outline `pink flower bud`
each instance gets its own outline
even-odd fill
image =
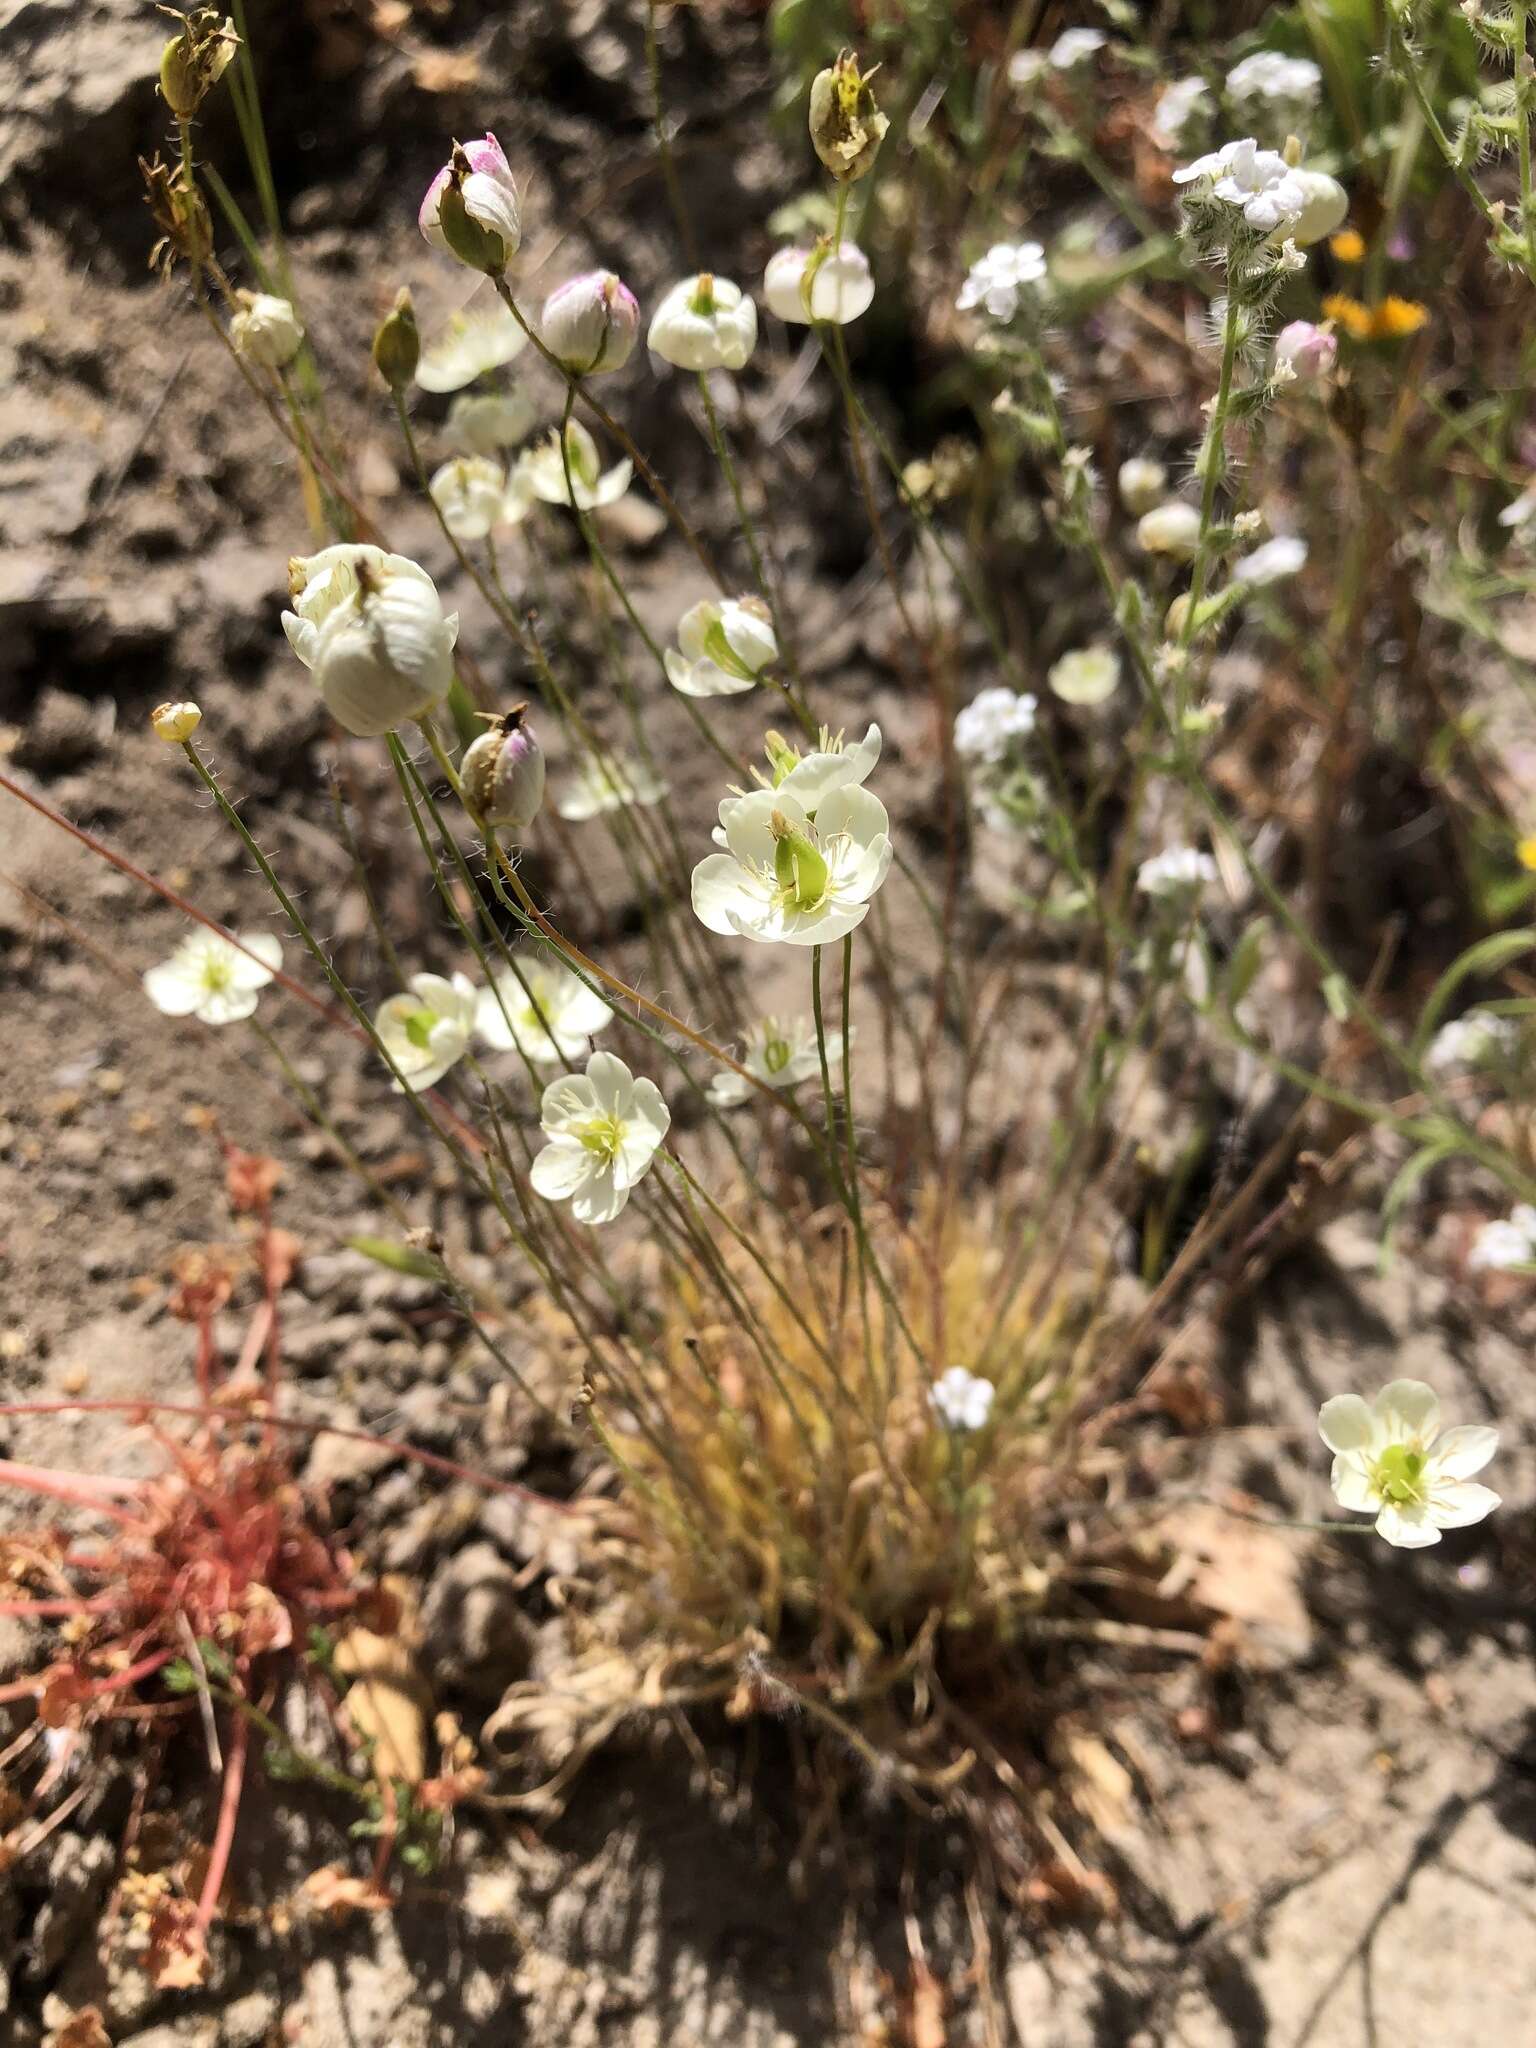
[[[521,240],[519,196],[511,168],[495,136],[490,134],[465,146],[455,145],[452,158],[434,178],[419,209],[418,224],[429,244],[478,270],[499,275],[516,252]]]
[[[545,781],[545,761],[534,732],[525,722],[526,705],[520,705],[492,722],[489,729],[465,749],[460,772],[465,800],[479,821],[489,828],[523,832],[533,823],[542,805]]]
[[[546,347],[566,368],[579,376],[617,370],[628,360],[639,336],[640,311],[635,297],[616,274],[606,271],[595,271],[576,277],[556,288],[545,301],[539,328]]]
[[[1329,330],[1304,319],[1290,323],[1280,331],[1275,343],[1275,361],[1289,368],[1299,381],[1316,382],[1324,379],[1333,371],[1338,351],[1337,337]]]

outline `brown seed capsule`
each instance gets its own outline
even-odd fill
[[[812,85],[809,107],[809,132],[818,157],[835,179],[845,184],[868,174],[890,123],[877,106],[868,81],[875,73],[862,74],[853,51],[843,50],[833,66],[818,73]]]

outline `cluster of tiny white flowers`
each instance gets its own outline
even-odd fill
[[[1137,887],[1144,894],[1161,901],[1184,898],[1216,882],[1219,872],[1213,858],[1208,853],[1187,847],[1173,847],[1143,861],[1137,869]]]
[[[979,766],[997,766],[1020,743],[1029,738],[1036,725],[1038,702],[1032,694],[1016,692],[1004,686],[989,686],[956,716],[954,731],[954,749],[961,758]]]
[[[1004,324],[1015,317],[1025,294],[1048,276],[1043,246],[1037,242],[1029,241],[1017,244],[997,243],[972,265],[955,302],[959,311],[983,310],[989,317]]]
[[[1494,1220],[1482,1225],[1467,1256],[1470,1270],[1509,1271],[1536,1268],[1536,1205],[1517,1204],[1507,1219]]]
[[[1513,1054],[1519,1042],[1519,1026],[1515,1018],[1475,1009],[1439,1028],[1427,1049],[1424,1065],[1433,1073],[1445,1073],[1459,1067],[1473,1067],[1492,1063]]]

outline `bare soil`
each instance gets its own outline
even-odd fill
[[[0,2040],[30,2048],[80,2006],[98,2006],[116,2048],[419,2048],[445,2043],[760,2047],[906,2039],[1064,2048],[1364,2048],[1410,2038],[1469,2048],[1528,2039],[1536,1984],[1536,1698],[1531,1676],[1536,1431],[1531,1302],[1477,1303],[1434,1239],[1381,1275],[1369,1217],[1345,1217],[1289,1262],[1203,1361],[1227,1429],[1188,1459],[1190,1492],[1231,1484],[1282,1514],[1326,1512],[1315,1406],[1330,1392],[1415,1373],[1463,1420],[1499,1422],[1503,1515],[1419,1558],[1298,1535],[1214,1544],[1246,1647],[1220,1683],[1178,1659],[1121,1660],[1104,1728],[1119,1767],[1093,1850],[1122,1907],[1093,1928],[969,1908],[963,1841],[915,1835],[873,1784],[811,1867],[801,1866],[786,1755],[748,1763],[725,1729],[629,1728],[586,1768],[561,1819],[465,1808],[443,1871],[405,1884],[396,1910],[331,1922],[292,1905],[306,1873],[338,1856],[336,1816],[284,1787],[254,1784],[241,1823],[231,1908],[203,1991],[156,1994],[116,1948],[109,1914],[130,1777],[108,1767],[64,1828],[0,1877]],[[277,626],[288,555],[308,545],[289,461],[183,295],[150,279],[132,161],[158,138],[146,60],[157,30],[131,0],[29,0],[0,20],[0,464],[0,742],[10,771],[235,927],[273,922],[261,881],[144,725],[153,702],[196,695],[219,770],[359,988],[379,977],[358,892],[330,847],[337,788],[367,846],[403,950],[446,957],[446,937],[395,846],[377,753],[330,734]],[[253,1041],[159,1018],[137,981],[181,936],[181,917],[12,800],[0,801],[0,1383],[8,1399],[184,1397],[192,1382],[188,1333],[166,1315],[166,1267],[176,1247],[229,1236],[214,1129],[285,1164],[279,1216],[306,1248],[286,1341],[298,1411],[376,1429],[491,1472],[548,1484],[567,1451],[508,1429],[491,1374],[419,1288],[338,1249],[376,1221],[331,1151],[291,1110]],[[454,287],[409,224],[445,135],[497,126],[531,176],[532,262],[549,279],[592,259],[617,264],[646,300],[677,266],[648,134],[637,6],[548,3],[417,10],[406,49],[368,38],[348,9],[289,9],[261,53],[298,274],[371,514],[464,605],[466,642],[491,643],[406,480],[384,405],[364,375],[371,328],[399,283],[411,282],[428,319]],[[310,1460],[368,1563],[420,1578],[435,1687],[473,1729],[536,1655],[547,1612],[501,1503],[321,1438]],[[807,457],[776,505],[778,547],[806,598],[801,636],[848,718],[880,717],[911,814],[932,814],[935,780],[843,480]],[[669,10],[669,85],[698,233],[748,274],[766,253],[765,216],[796,187],[766,119],[766,67],[756,15]],[[497,1238],[435,1175],[402,1108],[334,1034],[290,1004],[281,1036],[351,1143],[420,1216],[495,1271]],[[8,1424],[0,1450],[26,1462],[142,1470],[153,1449],[113,1420],[83,1415]],[[663,633],[700,587],[688,555],[641,519],[616,536],[644,612]],[[676,390],[640,367],[623,393],[626,418],[702,495],[707,460]],[[789,360],[769,355],[746,395],[756,418],[818,423]],[[549,876],[562,916],[623,928],[629,879],[612,863],[599,909]],[[711,804],[716,765],[678,745],[668,758],[683,815]],[[193,1761],[154,1793],[194,1811],[208,1790]],[[923,1957],[940,1984],[941,2031],[919,2032]],[[26,1635],[3,1623],[0,1680],[27,1668]],[[213,122],[204,145],[230,164],[233,139]]]

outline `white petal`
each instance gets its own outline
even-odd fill
[[[584,1183],[594,1169],[594,1157],[576,1140],[557,1136],[534,1157],[529,1170],[530,1182],[536,1192],[550,1200],[568,1199]]]
[[[1428,1513],[1440,1528],[1456,1528],[1469,1526],[1482,1520],[1501,1504],[1501,1497],[1490,1488],[1474,1482],[1460,1482],[1447,1485],[1432,1484]]]
[[[1341,1506],[1357,1512],[1376,1512],[1380,1505],[1369,1473],[1361,1459],[1355,1456],[1339,1456],[1334,1459],[1331,1474],[1331,1484],[1335,1497]]]
[[[772,823],[775,813],[780,813],[791,827],[804,831],[807,824],[806,814],[800,802],[782,791],[764,791],[752,793],[734,803],[729,818],[722,817],[729,849],[737,861],[753,868],[773,866],[777,842]]]
[[[578,1221],[594,1225],[613,1221],[628,1203],[629,1186],[620,1186],[611,1165],[601,1164],[575,1193],[572,1199],[572,1212]]]
[[[282,965],[282,946],[275,934],[263,931],[241,931],[236,935],[247,952],[235,954],[231,961],[233,974],[240,985],[257,988],[267,985]],[[248,954],[256,954],[257,960],[249,959]]]
[[[1438,1437],[1429,1456],[1429,1477],[1431,1486],[1437,1490],[1443,1483],[1470,1479],[1490,1462],[1498,1447],[1498,1432],[1489,1426],[1459,1426]]]
[[[1379,1430],[1376,1418],[1367,1403],[1359,1395],[1347,1394],[1333,1397],[1322,1405],[1318,1420],[1319,1432],[1325,1444],[1337,1454],[1368,1450],[1379,1440]]]
[[[741,917],[755,918],[767,906],[767,889],[753,886],[753,879],[730,853],[709,855],[694,868],[690,895],[694,912],[707,928],[723,936],[739,935]]]
[[[1421,1506],[1404,1507],[1394,1504],[1386,1504],[1380,1509],[1375,1526],[1376,1532],[1394,1547],[1413,1549],[1432,1546],[1441,1540],[1439,1529],[1429,1517],[1428,1510]]]
[[[652,1151],[669,1132],[671,1121],[670,1110],[658,1086],[646,1076],[634,1080],[630,1116],[650,1137]]]
[[[1375,1415],[1383,1427],[1389,1442],[1419,1441],[1427,1444],[1438,1427],[1439,1408],[1438,1397],[1425,1382],[1400,1378],[1390,1383],[1377,1395],[1373,1404]]]
[[[163,1014],[171,1016],[186,1016],[197,1010],[203,995],[201,976],[190,973],[175,957],[148,970],[143,977],[143,986],[152,1004]]]
[[[197,1005],[196,1014],[205,1023],[216,1026],[243,1020],[254,1013],[258,999],[255,990],[231,985],[225,989],[206,991]]]
[[[595,1051],[586,1066],[586,1078],[591,1088],[595,1105],[606,1113],[623,1118],[628,1115],[636,1084],[628,1066],[614,1054],[606,1051]]]

